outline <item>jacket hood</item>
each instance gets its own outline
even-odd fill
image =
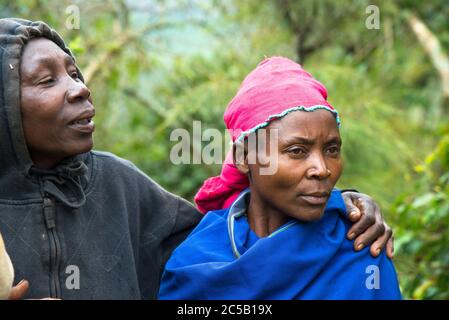
[[[0,199],[4,197],[4,192],[8,193],[11,185],[17,185],[25,190],[32,174],[51,178],[47,186],[52,185],[51,189],[57,189],[55,197],[65,203],[73,203],[68,200],[81,197],[80,201],[75,201],[77,206],[84,202],[84,193],[80,191],[81,185],[74,177],[86,175],[87,169],[82,160],[87,157],[81,155],[64,161],[53,170],[32,170],[33,164],[26,144],[22,126],[20,103],[20,68],[21,58],[24,46],[33,38],[43,37],[52,41],[68,54],[73,57],[71,52],[57,32],[44,23],[14,18],[0,19],[0,138]],[[77,69],[80,78],[84,81],[81,72]],[[62,195],[69,192],[68,198]]]

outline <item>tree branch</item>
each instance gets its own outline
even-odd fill
[[[136,32],[130,31],[122,33],[118,38],[104,53],[100,55],[98,59],[90,63],[84,70],[83,75],[86,83],[92,82],[92,80],[103,65],[109,62],[110,64],[110,59],[119,53],[125,46],[127,44],[137,39],[148,32],[166,27],[171,24],[164,22],[154,24],[150,24],[141,30]]]
[[[427,53],[431,60],[433,65],[440,75],[442,87],[443,99],[449,102],[449,58],[443,49],[439,40],[425,24],[422,20],[419,19],[416,15],[410,14],[408,18],[408,22],[413,31],[417,37],[421,45]],[[449,108],[449,106],[446,105],[446,108]]]
[[[89,84],[96,75],[102,66],[107,63],[110,63],[111,58],[118,54],[126,45],[134,41],[140,37],[151,31],[158,30],[164,28],[172,27],[180,25],[180,23],[172,22],[168,22],[162,21],[156,23],[147,25],[141,30],[136,32],[132,31],[126,31],[121,34],[114,43],[99,56],[99,58],[93,61],[88,65],[84,69],[83,75],[86,83]],[[196,24],[201,26],[202,21]]]
[[[133,89],[129,88],[125,88],[123,92],[124,92],[124,94],[133,99],[138,103],[147,109],[156,112],[161,118],[165,118],[166,114],[165,110],[155,104],[150,103],[149,101],[140,95]]]

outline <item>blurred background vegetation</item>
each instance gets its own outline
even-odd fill
[[[220,172],[220,165],[173,165],[169,158],[170,150],[178,142],[169,140],[171,131],[176,128],[184,128],[190,131],[194,120],[201,120],[202,130],[215,127],[224,133],[222,117],[225,108],[243,79],[265,56],[282,55],[298,61],[328,88],[330,102],[341,112],[345,163],[345,172],[339,184],[341,188],[355,188],[372,196],[381,205],[383,213],[395,232],[396,265],[404,297],[410,299],[449,299],[449,7],[446,0],[423,1],[415,0],[392,1],[270,0],[183,1],[67,0],[0,0],[0,17],[19,17],[47,22],[62,34],[76,55],[78,63],[93,94],[97,112],[96,149],[107,150],[132,161],[167,189],[190,200],[205,179]],[[380,12],[378,29],[368,29],[366,22],[373,12],[366,8],[375,4]],[[75,23],[72,4],[80,13],[80,29],[67,28]],[[213,141],[224,145],[224,141]]]

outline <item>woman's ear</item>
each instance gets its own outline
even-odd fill
[[[249,173],[248,158],[248,152],[244,142],[240,140],[238,140],[234,142],[233,147],[233,162],[235,166],[236,166],[240,173],[245,174],[245,175]]]

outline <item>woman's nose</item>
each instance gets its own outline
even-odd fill
[[[307,178],[313,179],[317,179],[322,180],[328,178],[331,174],[331,172],[327,167],[326,163],[321,155],[315,155],[317,156],[310,157],[310,166],[306,172]]]
[[[67,99],[69,103],[72,103],[80,101],[89,99],[90,95],[91,95],[90,91],[87,87],[81,80],[77,80],[77,81],[72,79],[71,84],[70,82],[70,87],[67,93]]]

